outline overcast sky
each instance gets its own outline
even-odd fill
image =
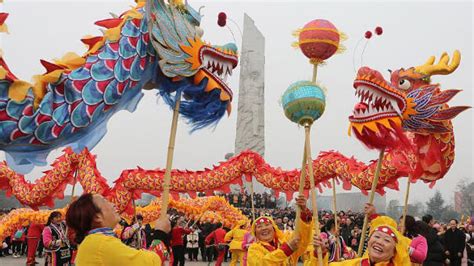
[[[361,49],[353,52],[357,42],[367,30],[373,30],[377,26],[384,27],[384,35],[372,38],[363,57],[364,64],[380,71],[388,77],[387,69],[415,66],[423,63],[431,55],[439,56],[444,50],[451,53],[458,48],[462,54],[461,64],[456,72],[448,76],[434,76],[433,81],[441,83],[443,89],[458,88],[465,90],[451,101],[451,105],[473,105],[472,2],[412,2],[343,2],[339,1],[319,2],[268,1],[264,2],[212,1],[189,1],[197,9],[204,5],[202,27],[205,32],[204,39],[214,44],[221,44],[234,41],[228,29],[217,27],[217,13],[224,11],[243,28],[243,12],[249,15],[266,38],[265,93],[265,109],[266,159],[271,165],[289,169],[300,167],[304,130],[286,119],[279,103],[280,97],[289,84],[296,81],[311,78],[311,67],[304,56],[290,45],[295,40],[291,33],[313,19],[320,18],[329,20],[350,37],[345,43],[347,51],[328,60],[328,64],[320,69],[318,79],[327,89],[327,103],[325,115],[314,124],[312,132],[312,149],[314,158],[321,151],[336,150],[366,162],[377,158],[377,152],[365,149],[355,138],[347,137],[348,118],[357,100],[354,96],[352,85],[355,74],[352,61],[356,57],[356,68],[360,67]],[[82,55],[85,49],[79,39],[88,34],[101,34],[93,22],[109,17],[108,12],[121,13],[135,2],[127,0],[99,1],[44,1],[6,0],[2,10],[11,13],[7,21],[11,35],[2,35],[1,44],[7,64],[15,74],[28,81],[35,74],[44,73],[38,59],[58,58],[70,50]],[[110,120],[107,134],[92,152],[98,155],[97,164],[103,176],[107,177],[109,184],[118,177],[122,170],[139,166],[148,169],[165,166],[167,146],[172,112],[150,91],[144,96],[135,113],[120,112]],[[234,146],[238,98],[233,101],[234,111],[230,116],[223,118],[215,130],[205,129],[189,135],[189,126],[179,123],[173,168],[196,170],[211,166],[222,160],[227,152],[233,152]],[[461,178],[473,179],[473,114],[471,109],[462,113],[453,121],[456,139],[456,159],[450,171],[434,188],[441,190],[447,200],[452,201],[454,189]],[[435,192],[422,183],[412,186],[411,201],[424,201]],[[388,191],[388,199],[403,199],[406,179],[402,179],[400,192]],[[35,170],[26,177],[32,181],[40,177],[49,167],[42,167]],[[238,68],[230,80],[235,95],[238,94]],[[240,35],[235,25],[228,23],[232,29],[240,46]],[[48,158],[49,163],[60,155],[61,151],[54,151]],[[1,152],[0,159],[5,159]]]

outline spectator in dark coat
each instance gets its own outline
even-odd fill
[[[449,223],[450,228],[446,232],[444,236],[444,240],[445,254],[447,258],[448,258],[450,262],[450,266],[461,266],[461,261],[463,257],[463,253],[465,248],[465,241],[466,235],[462,231],[457,228],[458,222],[456,219],[452,219]]]
[[[352,236],[353,224],[351,219],[350,218],[346,218],[348,219],[342,220],[345,222],[341,223],[341,230],[340,228],[341,235],[343,238],[346,244],[350,245],[351,244]]]
[[[419,234],[425,237],[427,241],[428,247],[427,257],[423,263],[423,266],[443,266],[443,262],[444,258],[443,254],[444,252],[443,246],[437,234],[437,231],[431,227],[423,221],[417,221],[416,226],[418,229]]]

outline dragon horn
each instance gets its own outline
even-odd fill
[[[461,56],[460,52],[457,50],[455,50],[450,65],[449,63],[450,59],[448,53],[443,53],[439,61],[436,65],[434,64],[435,60],[435,56],[431,56],[424,65],[418,66],[414,68],[416,72],[424,74],[428,76],[437,75],[447,75],[455,71],[460,64]]]

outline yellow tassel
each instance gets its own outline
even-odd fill
[[[346,41],[348,38],[348,36],[343,32],[339,31],[340,42],[341,41]]]
[[[299,36],[302,31],[302,29],[296,29],[298,30],[294,30],[292,33],[293,36],[295,37],[299,37]]]
[[[319,66],[324,66],[328,63],[326,61],[318,59],[312,58],[314,59],[310,59],[309,63],[314,65],[317,64]]]
[[[294,48],[299,49],[299,42],[294,42],[290,45]]]
[[[344,53],[347,49],[344,45],[341,44],[340,43],[336,52],[338,54]]]

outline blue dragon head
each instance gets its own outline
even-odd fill
[[[149,0],[147,4],[147,14],[152,45],[159,57],[159,70],[164,75],[157,75],[155,82],[159,88],[161,96],[173,107],[177,96],[183,94],[183,99],[180,106],[180,113],[189,120],[195,130],[216,123],[226,112],[230,112],[233,95],[232,91],[227,83],[227,77],[231,75],[233,70],[238,64],[237,46],[232,42],[221,46],[205,43],[202,39],[203,31],[200,27],[201,15],[189,5],[175,0],[167,4],[162,0]]]

